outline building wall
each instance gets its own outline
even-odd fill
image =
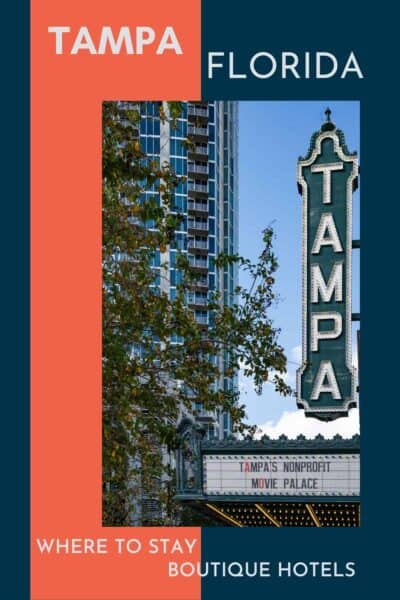
[[[160,120],[158,102],[141,103],[140,144],[145,153],[162,164],[168,161],[177,174],[187,178],[175,189],[175,208],[185,216],[180,230],[175,232],[176,248],[168,247],[164,252],[155,254],[153,266],[159,274],[155,284],[173,300],[180,274],[176,267],[177,248],[184,252],[199,271],[200,280],[188,297],[188,305],[194,313],[196,320],[206,327],[212,327],[210,316],[205,308],[210,293],[218,291],[224,304],[232,304],[235,299],[234,290],[238,283],[237,267],[231,266],[217,273],[212,259],[222,252],[231,254],[238,252],[238,107],[236,102],[215,101],[211,102],[183,102],[183,114],[178,119],[176,128]],[[132,482],[132,491],[138,499],[131,514],[132,525],[140,525],[163,519],[158,501],[157,481],[153,489],[144,490],[140,479]],[[198,404],[194,403],[193,412],[205,428],[209,439],[223,439],[233,433],[228,413],[216,414],[205,410]],[[221,375],[217,384],[220,389],[230,389],[237,385],[237,381],[224,375],[228,357],[222,355],[217,359]],[[164,448],[157,446],[164,463],[174,467],[174,457]],[[157,193],[155,188],[146,190],[145,195],[156,197]],[[179,344],[184,342],[177,336],[172,342]],[[163,264],[169,264],[168,270],[159,268]],[[188,148],[187,138],[193,141]],[[163,107],[166,112],[168,107],[165,102]]]
[[[177,174],[187,177],[185,182],[179,184],[175,194],[175,206],[185,217],[181,230],[175,233],[177,247],[188,255],[189,260],[199,271],[202,279],[188,298],[188,304],[194,312],[196,320],[206,326],[212,326],[208,312],[204,308],[208,295],[215,290],[220,291],[224,304],[232,304],[235,298],[234,290],[238,282],[237,266],[230,265],[224,272],[216,273],[212,259],[221,252],[232,254],[238,252],[238,102],[224,101],[209,102],[183,102],[183,114],[177,121],[177,128],[170,127],[169,123],[159,122],[157,102],[148,102],[143,105],[141,117],[140,140],[143,150],[149,155],[160,159],[160,163],[168,161]],[[155,267],[167,261],[170,268],[160,279],[160,287],[173,298],[180,275],[176,267],[177,249],[168,248],[165,253],[156,256]],[[205,411],[197,404],[198,417],[207,429],[209,437],[223,438],[231,435],[231,424],[228,414],[215,415]],[[235,380],[224,376],[224,370],[227,364],[228,356],[220,356],[219,361],[221,376],[218,384],[221,388],[230,389],[238,384]],[[194,143],[188,147],[186,142],[188,138]],[[175,343],[182,343],[183,339],[175,338]],[[145,192],[150,195],[155,192],[151,191]]]

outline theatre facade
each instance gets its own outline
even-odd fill
[[[229,526],[244,527],[273,527],[296,526],[323,527],[357,527],[360,523],[360,441],[358,434],[347,440],[338,435],[331,440],[320,436],[310,440],[301,435],[292,440],[283,435],[279,438],[206,440],[201,426],[185,417],[178,427],[180,445],[177,455],[177,499]],[[307,417],[327,421],[348,417],[349,410],[358,404],[358,390],[352,362],[351,322],[360,318],[352,312],[351,298],[352,276],[352,251],[360,245],[352,239],[352,195],[358,184],[358,163],[356,154],[348,152],[343,132],[336,128],[327,109],[326,120],[312,138],[307,156],[299,159],[297,181],[303,203],[302,304],[302,363],[297,374],[297,404]]]

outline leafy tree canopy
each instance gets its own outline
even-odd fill
[[[269,380],[284,395],[292,392],[283,379],[286,368],[286,358],[278,340],[278,332],[269,315],[271,306],[276,300],[274,284],[277,261],[272,249],[273,233],[269,227],[263,231],[264,249],[256,264],[238,255],[221,254],[215,260],[217,271],[233,264],[249,272],[253,283],[249,290],[239,286],[235,291],[236,301],[230,306],[224,305],[220,292],[209,292],[206,307],[213,324],[211,328],[197,323],[186,301],[199,276],[197,270],[190,265],[186,253],[176,247],[176,234],[182,226],[183,216],[174,204],[174,191],[185,178],[178,176],[169,165],[147,156],[141,147],[139,133],[141,108],[140,103],[105,102],[103,107],[103,417],[103,521],[105,525],[129,525],[129,515],[138,489],[133,482],[140,476],[140,488],[154,491],[172,523],[177,509],[171,503],[170,466],[163,464],[162,454],[155,449],[162,446],[172,450],[176,445],[176,422],[184,411],[194,414],[194,401],[208,411],[227,411],[231,416],[234,432],[253,434],[256,428],[244,425],[245,408],[236,389],[222,389],[221,376],[233,378],[242,367],[245,375],[253,378],[256,389],[261,394],[263,384]],[[158,119],[174,128],[182,110],[181,102],[158,103]],[[169,249],[176,249],[177,265],[181,274],[175,297],[171,299],[168,285]],[[189,148],[192,142],[189,138],[186,143]]]

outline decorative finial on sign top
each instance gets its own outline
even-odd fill
[[[331,121],[331,115],[332,111],[328,106],[325,111],[326,119],[322,124],[321,126],[321,130],[322,132],[335,130],[336,128],[335,124]]]
[[[327,122],[330,122],[331,120],[330,115],[331,117],[331,112],[332,112],[330,108],[328,106],[325,111],[326,119]]]

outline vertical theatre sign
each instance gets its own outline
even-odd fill
[[[355,407],[355,379],[352,365],[351,346],[351,269],[352,247],[352,195],[357,186],[358,165],[357,156],[348,152],[343,134],[330,119],[330,112],[328,108],[326,122],[322,125],[321,130],[313,135],[308,155],[298,161],[298,185],[303,201],[303,231],[302,364],[297,373],[297,405],[304,409],[306,416],[312,416],[326,421],[347,415],[349,408]]]

